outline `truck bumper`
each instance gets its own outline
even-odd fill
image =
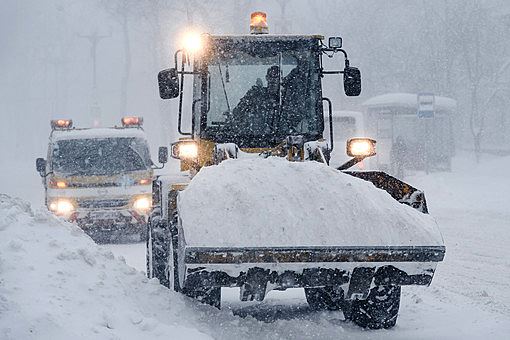
[[[71,214],[70,221],[74,222],[90,236],[94,240],[100,243],[123,242],[137,242],[145,239],[147,216],[138,214],[136,211],[125,209],[120,210],[116,209],[109,209],[107,210],[79,210]]]
[[[70,219],[84,229],[99,229],[107,231],[110,230],[122,230],[129,226],[141,226],[146,224],[147,216],[138,214],[136,211],[124,209],[122,210],[110,209],[112,210],[80,210],[73,213]]]

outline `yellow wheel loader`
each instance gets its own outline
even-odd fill
[[[318,244],[301,243],[276,245],[275,241],[253,246],[242,243],[223,246],[211,239],[211,244],[190,242],[195,237],[207,235],[205,226],[186,226],[181,197],[195,184],[200,185],[197,178],[212,168],[220,170],[240,158],[253,157],[286,159],[290,162],[313,161],[328,164],[333,147],[332,102],[322,95],[322,77],[331,74],[343,74],[344,93],[348,96],[358,96],[361,91],[361,71],[350,65],[340,37],[329,38],[327,46],[320,35],[268,35],[265,14],[259,12],[252,15],[251,34],[222,36],[206,34],[189,38],[188,45],[175,52],[175,67],[159,72],[158,79],[161,99],[179,98],[178,129],[183,138],[171,145],[170,155],[181,160],[181,170],[189,175],[185,177],[160,176],[153,183],[153,210],[149,220],[147,248],[147,274],[169,288],[219,308],[221,301],[221,287],[240,287],[240,300],[262,300],[271,289],[303,288],[311,309],[341,309],[346,317],[362,327],[375,328],[391,328],[396,322],[402,285],[430,285],[438,261],[444,260],[445,248],[439,235],[440,242],[409,242],[401,244],[368,241],[371,235],[366,235],[354,225],[347,226],[350,235],[356,234],[357,243],[348,243],[351,237],[340,230],[330,235],[330,243]],[[347,141],[347,154],[353,158],[337,169],[327,168],[328,173],[369,186],[368,192],[381,194],[399,209],[421,216],[429,213],[423,192],[384,173],[375,171],[347,171],[350,167],[375,153],[375,141],[367,138],[355,138]],[[323,56],[330,56],[343,55],[344,67],[340,70],[326,70],[323,66]],[[191,119],[183,124],[183,97],[186,87],[191,89]],[[330,125],[329,136],[323,136],[325,122]],[[246,202],[246,215],[258,213],[250,210],[250,202]],[[282,225],[279,230],[293,230],[291,225]],[[190,77],[193,84],[185,84]],[[330,197],[336,203],[337,197]]]

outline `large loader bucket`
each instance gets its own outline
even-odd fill
[[[355,179],[319,163],[291,163],[277,158],[265,159],[249,159],[224,162],[217,166],[202,169],[186,189],[175,196],[177,243],[175,248],[180,286],[185,290],[194,291],[199,287],[241,287],[241,300],[262,300],[267,292],[273,289],[339,287],[343,289],[348,300],[357,297],[366,298],[372,285],[430,285],[438,262],[443,260],[445,249],[435,221],[428,214],[423,192],[382,172],[345,172],[350,175],[370,182],[389,193],[392,197],[363,181]],[[419,212],[399,205],[393,199],[416,208]]]

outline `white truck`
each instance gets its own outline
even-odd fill
[[[131,117],[122,118],[122,126],[107,128],[73,128],[71,120],[63,119],[50,121],[52,130],[49,138],[47,159],[40,158],[36,159],[36,167],[43,180],[45,195],[45,202],[49,210],[55,214],[76,223],[97,242],[105,242],[132,237],[145,239],[147,218],[152,205],[151,186],[154,165],[151,159],[146,136],[142,128],[142,117]],[[164,161],[165,148],[163,148],[160,160]]]

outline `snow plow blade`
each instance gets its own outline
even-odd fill
[[[236,249],[206,248],[186,248],[186,263],[193,264],[224,264],[261,263],[291,263],[314,262],[420,262],[438,262],[443,260],[445,248],[441,246],[422,247],[418,246],[412,247],[397,246],[393,247],[318,247],[296,248],[240,248]]]
[[[366,297],[372,284],[399,285],[430,285],[437,263],[444,258],[445,250],[444,246],[412,247],[396,246],[394,247],[305,247],[293,248],[289,247],[277,248],[220,248],[188,247],[185,252],[186,287],[202,286],[213,287],[241,287],[245,292],[243,300],[262,300],[267,292],[272,289],[281,290],[289,288],[308,288],[347,285],[346,296]]]

